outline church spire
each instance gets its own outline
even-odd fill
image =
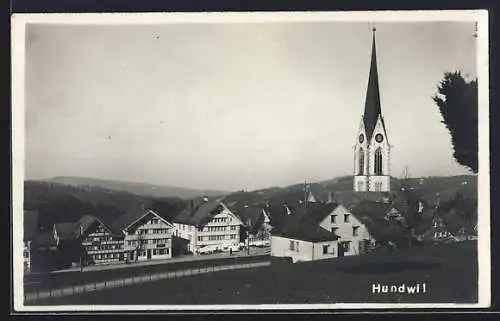
[[[370,140],[378,118],[381,113],[381,109],[379,87],[377,66],[376,49],[375,32],[376,30],[374,26],[372,30],[373,35],[372,46],[371,63],[368,82],[365,104],[364,116],[363,117],[367,138],[368,142]]]

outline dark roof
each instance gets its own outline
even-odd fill
[[[368,200],[362,200],[351,212],[360,222],[364,224],[373,238],[377,241],[383,243],[389,241],[394,241],[403,237],[406,232],[403,222],[390,220],[386,219],[386,215],[394,206],[390,203],[380,202]]]
[[[387,198],[391,198],[393,197],[392,193],[388,192],[367,192],[345,191],[338,191],[333,193],[333,198],[334,202],[338,203],[343,205],[346,209],[351,210],[359,204],[362,200],[377,201],[381,201]]]
[[[387,203],[368,200],[361,200],[356,207],[351,210],[351,213],[359,220],[363,222],[366,221],[371,221],[379,219],[385,219],[386,215],[392,207],[392,203]]]
[[[47,232],[39,234],[35,237],[34,243],[37,248],[49,247],[53,247],[57,245],[52,232]]]
[[[271,205],[265,209],[268,216],[270,220],[270,224],[275,232],[277,231],[285,225],[291,218],[297,210],[293,207],[286,204],[281,205]],[[290,210],[291,214],[289,215],[285,206],[288,206],[289,210]]]
[[[271,233],[275,236],[278,236],[306,241],[315,242],[335,240],[340,238],[330,231],[328,231],[320,226],[321,221],[339,205],[335,203],[323,204],[325,203],[310,203],[306,211],[302,211],[291,216],[289,221],[283,227],[278,230],[273,229]]]
[[[131,209],[130,209],[124,214],[111,224],[110,228],[114,233],[118,233],[120,232],[136,220],[138,219],[145,214],[146,210],[143,208],[133,208]]]
[[[139,208],[133,208],[119,218],[108,227],[112,233],[117,234],[121,234],[123,230],[142,217],[146,214],[151,212],[159,216],[167,221],[167,220],[154,211],[149,209]]]
[[[363,119],[366,133],[367,137],[367,141],[370,141],[378,118],[381,114],[381,109],[379,87],[378,75],[377,66],[376,49],[375,38],[375,32],[373,35],[371,63],[368,82],[367,89],[364,114]]]
[[[38,232],[38,212],[36,211],[24,211],[23,222],[24,231],[23,234],[23,240],[33,240],[36,236]]]
[[[263,208],[256,206],[244,206],[238,209],[233,212],[237,215],[243,223],[248,228],[250,233],[255,234],[259,229],[264,222]]]
[[[218,200],[210,200],[206,201],[202,200],[197,200],[199,201],[193,202],[193,207],[190,204],[173,219],[173,222],[192,225],[197,226],[202,226],[221,211],[223,207],[222,203]]]
[[[54,227],[60,240],[69,240],[74,239],[75,233],[77,233],[78,229],[78,223],[74,222],[65,222],[61,223],[58,223],[54,224]]]
[[[77,223],[79,228],[81,225],[82,231],[82,233],[84,233],[91,227],[94,222],[98,221],[99,220],[95,217],[90,215],[84,215],[79,219]],[[77,233],[81,232],[78,229]]]

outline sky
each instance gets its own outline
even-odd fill
[[[263,22],[249,23],[134,25],[28,25],[26,34],[25,179],[38,179],[56,176],[78,176],[151,183],[193,188],[228,190],[253,189],[325,180],[353,173],[353,149],[364,106],[372,43],[371,25],[363,22]],[[476,78],[476,50],[473,24],[468,22],[427,22],[383,23],[376,23],[376,40],[381,102],[389,142],[392,146],[391,175],[399,177],[407,165],[411,176],[455,175],[469,173],[453,159],[450,137],[432,97],[445,71],[461,70],[469,78]]]

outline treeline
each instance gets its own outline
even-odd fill
[[[77,187],[54,183],[35,181],[25,181],[24,188],[24,210],[36,210],[39,214],[39,227],[40,231],[47,231],[52,229],[54,223],[67,222],[72,222],[76,221],[86,214],[95,216],[102,220],[105,224],[110,224],[124,214],[133,209],[139,209],[143,208],[152,209],[156,211],[165,218],[170,219],[180,212],[186,205],[185,201],[176,197],[159,198],[139,196],[128,192],[117,191],[96,187]]]

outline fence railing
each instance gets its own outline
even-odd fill
[[[210,266],[192,268],[188,269],[163,272],[137,276],[134,275],[120,279],[91,282],[65,286],[58,288],[51,288],[25,293],[24,298],[25,303],[34,303],[48,299],[97,291],[101,290],[114,288],[166,279],[197,275],[211,273],[221,271],[266,266],[271,264],[270,260],[261,262],[256,262],[239,264]]]

